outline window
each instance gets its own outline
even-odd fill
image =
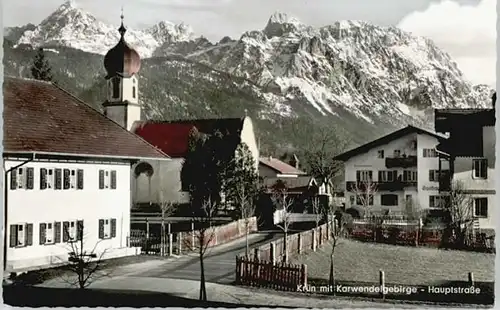
[[[366,206],[367,205],[374,205],[374,198],[373,194],[359,194],[361,195],[356,195],[356,205]]]
[[[30,190],[34,189],[34,168],[28,167],[20,167],[20,168],[12,170],[10,173],[10,189],[12,190],[21,189],[25,189]]]
[[[475,198],[474,201],[474,216],[483,218],[487,218],[488,216],[488,200],[486,197],[482,197],[480,198]]]
[[[99,222],[99,239],[108,239],[116,237],[116,219],[100,219]]]
[[[133,86],[132,91],[132,98],[136,99],[134,98],[136,98],[136,88],[137,87]]]
[[[403,173],[403,182],[417,182],[417,171],[409,170],[404,170]]]
[[[55,189],[58,190],[62,189],[62,170],[60,169],[55,169]]]
[[[405,196],[405,199],[407,203],[411,203],[413,198],[412,199],[412,195],[410,194],[409,194]]]
[[[436,149],[428,149],[424,148],[423,151],[423,157],[429,158],[432,157],[437,157],[437,154]]]
[[[392,171],[387,170],[385,171],[379,171],[378,180],[380,182],[392,182],[396,180],[397,178],[397,172],[396,170]]]
[[[112,171],[104,170],[99,170],[99,189],[107,189],[111,188],[112,189],[116,189],[117,187],[117,179],[116,170],[110,170]]]
[[[10,247],[19,247],[28,246],[32,245],[33,237],[33,224],[29,224],[23,223],[25,224],[16,224],[10,225]]]
[[[415,140],[411,141],[411,148],[412,150],[416,150],[417,148],[417,142],[418,141]]]
[[[356,178],[357,182],[365,181],[369,181],[373,180],[373,172],[370,170],[359,170],[357,171],[356,172]]]
[[[429,170],[429,181],[434,182],[438,182],[439,180],[439,170]]]
[[[117,98],[119,98],[120,94],[120,79],[115,77],[115,78],[112,79],[112,83],[113,95],[112,97],[116,99]]]
[[[378,153],[378,158],[384,158],[384,150],[379,150]]]
[[[82,240],[83,236],[83,229],[84,229],[82,220],[77,220],[79,221],[67,221],[63,222],[63,242],[66,242]]]
[[[355,201],[356,197],[355,195],[351,195],[349,198],[350,200],[350,204],[351,206],[355,205]]]
[[[448,205],[450,201],[450,197],[448,196],[429,196],[429,208],[444,208]]]
[[[392,194],[385,194],[381,195],[381,205],[386,206],[397,206],[398,204],[398,195]]]
[[[39,237],[39,241],[40,245],[48,244],[52,244],[56,243],[56,225],[53,223],[41,223],[40,226]],[[60,224],[58,227],[59,229],[59,234],[58,232],[59,239],[60,241]]]
[[[482,179],[487,179],[487,159],[474,159],[473,162],[473,178]]]
[[[399,150],[394,150],[393,154],[394,158],[395,156],[396,158],[401,156],[401,151]]]

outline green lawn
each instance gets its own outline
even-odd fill
[[[337,281],[360,283],[378,283],[379,270],[385,270],[386,284],[427,285],[436,285],[452,281],[467,281],[469,272],[473,272],[476,282],[494,282],[494,265],[495,255],[491,254],[459,251],[451,251],[420,247],[409,247],[370,243],[366,243],[350,240],[341,240],[335,251],[335,273]],[[314,252],[309,252],[290,259],[290,263],[301,264],[307,264],[308,279],[323,279],[328,280],[331,248],[331,244],[326,244]]]

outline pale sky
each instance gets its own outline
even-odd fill
[[[161,20],[190,24],[195,32],[213,41],[217,41],[227,35],[237,39],[244,31],[262,29],[272,13],[278,10],[295,16],[305,23],[314,26],[330,24],[337,20],[348,19],[364,20],[380,25],[394,25],[418,35],[426,36],[451,55],[467,78],[474,83],[483,83],[492,86],[496,85],[496,0],[301,0],[105,0],[76,0],[77,5],[105,22],[119,24],[120,8],[123,4],[126,24],[134,28],[147,27]],[[63,0],[3,0],[3,21],[5,26],[22,25],[29,22],[37,24],[64,2]]]

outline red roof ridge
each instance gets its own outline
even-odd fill
[[[37,82],[50,84],[71,97],[80,103],[86,108],[97,113],[101,117],[105,118],[108,121],[114,124],[120,128],[120,129],[125,131],[129,134],[134,136],[144,143],[148,147],[153,148],[157,152],[167,158],[171,158],[167,154],[155,147],[138,135],[134,133],[127,130],[119,124],[105,116],[99,111],[84,101],[65,89],[60,86],[55,82],[44,81],[35,79],[24,78],[10,77],[16,79],[22,79],[29,80]]]

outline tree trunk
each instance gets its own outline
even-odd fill
[[[200,284],[200,289],[199,300],[202,301],[207,301],[206,287],[205,283],[204,264],[204,255],[200,253],[200,269],[201,273]]]
[[[246,257],[248,260],[249,256],[249,242],[248,238],[249,232],[249,224],[247,219],[245,222],[245,234],[246,250]]]
[[[284,245],[284,249],[283,260],[286,264],[288,261],[288,255],[287,242],[288,241],[287,238],[288,235],[286,230],[285,232]]]
[[[333,290],[333,295],[335,295],[335,288],[334,271],[334,256],[335,255],[331,254],[330,259],[330,263],[329,280],[329,286],[330,284]]]
[[[164,220],[162,217],[161,228],[161,251],[160,255],[163,256],[165,256],[165,250],[166,246],[165,237],[165,225]]]

